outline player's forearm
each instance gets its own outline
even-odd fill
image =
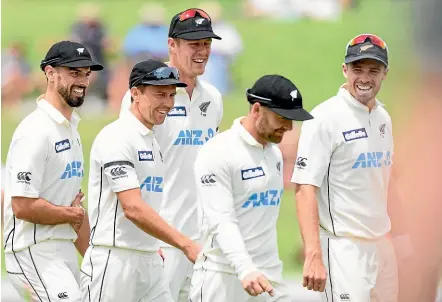
[[[45,225],[54,225],[70,223],[75,217],[75,213],[72,207],[56,206],[44,199],[39,198],[12,197],[12,209],[15,216],[18,219],[24,220],[28,222]]]
[[[137,205],[133,205],[129,208],[123,208],[124,210],[125,216],[146,233],[181,250],[183,250],[190,245],[190,240],[185,236],[172,227],[153,209],[149,206],[143,202],[139,202]]]
[[[306,192],[302,190],[297,190],[296,195],[297,215],[306,254],[307,253],[320,253],[321,251],[319,236],[319,221],[318,208],[316,199],[315,195],[310,192]]]
[[[229,221],[224,221],[217,225],[214,231],[215,237],[220,247],[227,259],[233,267],[238,276],[239,280],[243,280],[246,275],[254,271],[257,271],[257,269],[248,253],[238,226],[237,224]]]
[[[90,230],[89,219],[87,214],[85,214],[83,223],[82,224],[78,232],[78,236],[77,239],[74,244],[77,250],[81,255],[83,258],[86,251],[89,246],[90,234]]]

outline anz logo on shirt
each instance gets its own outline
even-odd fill
[[[284,190],[277,190],[271,189],[263,192],[255,193],[254,193],[243,203],[242,208],[268,207],[273,206],[279,206],[283,191]]]
[[[64,180],[65,179],[69,179],[75,177],[83,177],[84,175],[84,171],[82,167],[82,163],[78,161],[73,161],[70,163],[68,163],[60,179]]]
[[[163,192],[162,183],[163,185],[163,177],[149,176],[143,181],[143,182],[140,186],[140,191],[145,190],[148,192]]]
[[[214,136],[216,132],[216,130],[211,128],[208,128],[206,134],[204,130],[181,130],[178,135],[173,145],[202,145]]]
[[[352,169],[367,168],[376,168],[387,167],[391,165],[391,152],[389,151],[384,152],[365,152],[360,154],[355,162],[352,167]]]

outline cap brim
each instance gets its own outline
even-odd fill
[[[309,120],[313,119],[314,117],[304,109],[303,108],[291,109],[270,108],[269,109],[278,114],[290,120],[298,121],[302,121]]]
[[[159,86],[174,85],[178,87],[183,87],[181,88],[187,87],[187,84],[182,82],[178,80],[172,79],[165,79],[161,80],[157,80],[143,81],[139,84],[142,85],[152,85]]]
[[[89,67],[93,71],[99,71],[104,69],[103,65],[97,63],[91,60],[80,60],[76,61],[64,63],[61,63],[56,66],[62,66],[74,68]]]
[[[360,60],[367,59],[372,59],[378,61],[382,63],[386,66],[388,66],[387,62],[383,59],[378,56],[370,54],[363,54],[365,55],[352,56],[345,58],[344,63],[347,64],[355,62]]]
[[[210,31],[192,31],[194,32],[189,32],[180,34],[175,37],[178,38],[186,40],[199,40],[209,38],[220,40],[222,39],[222,38]]]

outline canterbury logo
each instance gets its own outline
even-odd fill
[[[111,168],[110,174],[113,176],[122,176],[127,174],[127,172],[123,170],[123,167],[117,167],[112,169]]]
[[[66,292],[62,292],[58,294],[58,298],[61,299],[68,299],[69,297],[67,293]]]
[[[30,172],[19,172],[17,175],[17,180],[22,181],[29,182],[31,181],[31,177],[29,177],[33,174]]]
[[[216,183],[216,180],[213,178],[215,178],[215,174],[210,174],[208,175],[203,175],[201,178],[201,183],[204,184],[212,184]]]

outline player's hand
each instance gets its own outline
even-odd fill
[[[182,251],[186,256],[192,263],[195,263],[196,260],[201,248],[200,247],[199,245],[194,242],[190,240],[189,240],[188,244],[186,244]]]
[[[323,263],[322,258],[322,253],[306,253],[304,264],[303,273],[303,286],[310,290],[323,292],[325,289],[327,274],[326,269]]]
[[[265,292],[269,293],[270,297],[274,295],[274,291],[272,286],[269,280],[265,277],[263,273],[259,272],[253,272],[246,275],[246,276],[241,282],[244,289],[249,295],[253,296],[257,296]]]
[[[79,192],[76,196],[74,200],[71,205],[71,210],[73,214],[73,216],[70,223],[74,230],[78,233],[79,230],[84,220],[85,214],[85,210],[82,205],[81,201],[84,196],[83,192]]]

